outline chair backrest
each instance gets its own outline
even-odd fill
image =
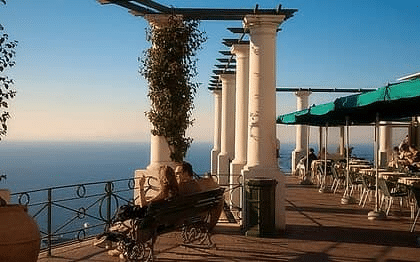
[[[418,186],[414,186],[410,188],[412,189],[411,190],[416,200],[418,208],[419,206],[420,208],[420,187]]]
[[[378,178],[378,187],[382,192],[385,196],[391,196],[390,191],[388,185],[385,180],[386,179],[380,178]]]
[[[332,174],[332,176],[336,179],[340,178],[339,177],[339,175],[336,167],[334,166],[336,165],[332,165],[330,168],[330,170]]]

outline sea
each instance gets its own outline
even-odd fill
[[[8,188],[14,196],[11,200],[12,204],[21,203],[30,205],[28,212],[34,216],[43,235],[41,247],[46,247],[46,233],[48,229],[48,215],[45,206],[47,199],[47,188],[55,188],[51,192],[53,203],[51,210],[52,217],[51,224],[54,244],[80,238],[90,235],[97,235],[103,231],[104,223],[97,217],[107,214],[106,205],[102,198],[104,191],[103,184],[91,183],[132,178],[136,169],[145,169],[150,161],[150,143],[76,142],[14,142],[3,140],[0,144],[0,175],[6,175],[7,179],[0,181],[0,188]],[[213,147],[212,143],[200,143],[194,142],[188,152],[185,160],[191,163],[196,174],[201,175],[210,172],[210,155]],[[294,148],[294,144],[281,144],[280,151],[279,166],[284,173],[291,173],[291,153]],[[371,160],[373,159],[373,145],[354,145],[353,155]],[[132,191],[117,191],[120,198],[112,198],[110,210],[114,210],[122,203],[126,203],[120,199],[132,199]],[[125,180],[113,184],[117,189],[122,182],[126,185]],[[314,147],[317,153],[317,145],[309,145]],[[80,185],[85,183],[86,187],[81,188]],[[33,191],[27,194],[22,192]]]
[[[8,179],[0,181],[0,188],[8,188],[12,193],[46,188],[50,187],[84,183],[106,181],[133,177],[135,169],[145,169],[150,161],[150,143],[106,142],[14,142],[3,140],[0,144],[0,175],[6,175]],[[212,143],[194,142],[187,153],[186,160],[192,164],[195,172],[200,175],[210,172],[210,154],[213,147]],[[279,167],[287,174],[291,169],[291,153],[294,148],[294,144],[286,143],[280,146]],[[374,152],[372,144],[353,145],[353,155],[373,161]],[[310,145],[317,152],[317,145]]]

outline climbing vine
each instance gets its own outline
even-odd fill
[[[7,132],[7,120],[11,117],[7,109],[9,105],[8,100],[14,98],[17,92],[13,89],[14,81],[4,74],[7,69],[13,67],[15,64],[14,58],[15,56],[15,49],[17,45],[17,41],[10,41],[8,35],[5,31],[4,27],[0,23],[0,110],[0,141],[2,136],[5,136]]]
[[[171,150],[171,159],[177,162],[181,162],[192,142],[192,138],[186,136],[186,131],[188,127],[192,125],[194,120],[192,119],[193,101],[199,84],[194,82],[193,79],[197,74],[197,69],[196,65],[197,61],[195,57],[198,51],[206,40],[205,34],[198,29],[199,21],[186,21],[174,16],[168,16],[168,22],[163,25],[150,25],[146,32],[147,41],[151,42],[151,47],[145,51],[140,61],[140,73],[148,82],[149,87],[148,96],[151,102],[151,109],[145,113],[153,127],[151,131],[152,135],[161,136],[165,137]]]

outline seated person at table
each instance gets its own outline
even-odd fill
[[[303,181],[308,180],[311,172],[312,167],[312,163],[313,161],[318,159],[314,152],[314,148],[310,148],[307,156],[305,155],[298,163],[296,169],[297,174]],[[305,181],[308,182],[310,181]]]
[[[420,151],[418,151],[408,160],[410,164],[407,166],[409,170],[414,171],[419,171],[420,167]]]
[[[398,162],[403,166],[406,166],[410,164],[409,158],[410,159],[412,157],[412,153],[409,149],[409,145],[407,144],[403,144],[400,149],[400,153]]]
[[[303,157],[299,162],[303,163],[303,164],[307,170],[311,169],[311,165],[313,160],[317,160],[318,158],[315,154],[313,148],[310,148],[309,151],[308,155]]]
[[[396,145],[393,149],[391,159],[388,163],[388,167],[391,168],[399,168],[399,153],[400,155],[399,149]]]

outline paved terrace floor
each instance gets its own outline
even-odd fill
[[[392,214],[384,221],[368,221],[367,214],[373,208],[372,203],[361,209],[357,204],[349,205],[340,205],[341,194],[321,193],[313,186],[299,185],[295,177],[287,177],[287,200],[286,205],[287,223],[286,232],[275,238],[262,238],[246,237],[234,231],[219,230],[214,234],[212,239],[216,244],[216,248],[206,249],[187,248],[180,245],[180,233],[171,233],[159,237],[155,247],[155,261],[285,261],[382,261],[395,262],[420,261],[420,248],[417,244],[417,239],[416,235],[420,235],[420,224],[415,233],[408,233],[411,222],[408,211],[400,212],[397,204],[391,210]],[[119,258],[109,257],[104,249],[93,247],[89,240],[77,244],[53,250],[53,256],[48,258],[45,254],[41,253],[38,262],[91,261],[120,261]]]

